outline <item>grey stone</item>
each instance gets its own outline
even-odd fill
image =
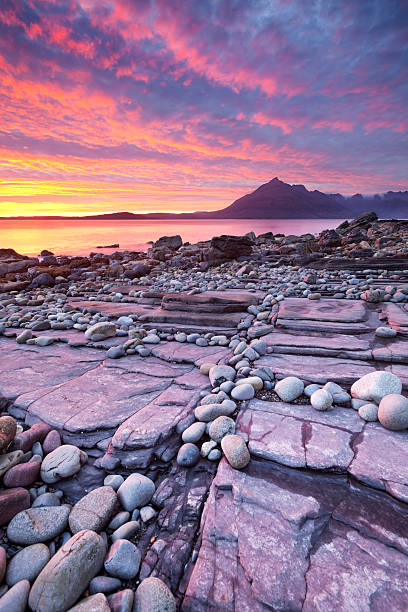
[[[106,476],[104,480],[104,485],[107,486],[111,486],[116,492],[118,489],[124,481],[124,477],[119,474],[113,474]]]
[[[35,507],[41,507],[60,506],[60,498],[53,493],[51,493],[47,492],[49,493],[45,493],[38,495],[38,496],[34,501],[32,505],[33,509]]]
[[[18,513],[10,522],[7,529],[7,537],[13,542],[18,544],[27,545],[45,542],[52,539],[63,532],[67,524],[70,508],[66,506],[48,507],[31,508]]]
[[[146,506],[140,509],[140,517],[143,523],[146,523],[155,518],[157,513],[156,512],[153,507],[149,506]]]
[[[378,413],[378,419],[384,428],[394,431],[401,431],[408,428],[408,399],[400,394],[394,393],[384,396],[379,404]]]
[[[255,395],[255,391],[254,387],[250,384],[242,384],[234,387],[234,388],[231,392],[231,397],[236,400],[241,401],[252,399]]]
[[[157,578],[153,577],[150,577],[143,580],[138,587],[135,594],[134,605],[134,612],[176,612],[176,601],[170,590],[164,582]]]
[[[99,593],[103,593],[108,594],[113,592],[121,587],[121,582],[118,578],[114,578],[109,576],[104,576],[100,575],[95,577],[90,581],[89,588],[89,592],[92,594]]]
[[[31,583],[35,579],[43,568],[48,562],[50,558],[50,552],[48,547],[45,544],[39,543],[24,548],[14,555],[8,564],[6,577],[6,581],[9,587],[13,586],[22,580],[27,580]]]
[[[132,511],[136,508],[140,508],[148,503],[152,497],[155,491],[155,484],[148,478],[141,474],[134,473],[127,477],[123,484],[118,488],[118,497],[124,509],[128,511]]]
[[[351,388],[351,393],[352,397],[369,401],[380,402],[383,397],[390,394],[401,394],[402,384],[399,378],[390,372],[386,371],[374,371],[362,377],[353,384]]]
[[[290,376],[278,381],[275,386],[275,391],[283,402],[290,402],[298,398],[303,392],[304,388],[304,384],[298,377]]]
[[[121,526],[128,521],[130,517],[130,513],[126,511],[122,511],[122,512],[117,513],[110,522],[108,526],[109,529],[115,530]]]
[[[236,409],[236,404],[229,400],[225,400],[220,404],[209,404],[197,407],[194,411],[195,416],[197,420],[205,422],[209,422],[213,420],[219,416],[228,416],[232,414]]]
[[[220,416],[211,422],[209,429],[209,435],[211,439],[218,443],[221,442],[222,438],[226,435],[235,433],[235,424],[234,420],[227,416]]]
[[[76,503],[72,509],[69,518],[70,529],[73,534],[83,530],[88,529],[98,532],[102,531],[109,521],[112,515],[117,499],[117,495],[111,486],[104,486],[94,489]]]
[[[134,593],[132,589],[125,589],[123,590],[108,596],[108,600],[110,607],[111,612],[132,612],[134,599]]]
[[[396,336],[397,335],[397,331],[390,327],[378,327],[375,332],[376,337],[388,338],[392,338]]]
[[[116,324],[109,322],[99,322],[92,326],[87,329],[85,333],[85,337],[93,342],[104,340],[110,337],[114,337],[116,334]]]
[[[112,576],[117,578],[129,580],[136,577],[139,570],[141,559],[141,553],[135,545],[128,540],[124,539],[117,539],[109,550],[104,563],[105,570]]]
[[[194,443],[200,440],[204,433],[206,428],[206,424],[202,422],[196,422],[191,425],[183,432],[182,437],[183,442],[188,443],[186,442]]]
[[[103,593],[97,593],[86,598],[82,600],[76,605],[67,612],[112,612],[106,597]]]
[[[326,410],[332,406],[333,400],[332,394],[324,389],[319,389],[313,393],[310,399],[312,407],[316,410],[322,411]]]
[[[75,474],[80,470],[82,464],[84,464],[87,459],[86,453],[75,446],[71,445],[62,445],[54,450],[45,457],[41,465],[41,479],[48,484],[53,484],[63,478],[66,478]]]
[[[177,455],[177,461],[178,465],[185,467],[191,467],[197,464],[200,458],[200,453],[198,448],[195,444],[189,443],[184,443],[180,448]]]
[[[129,539],[135,536],[140,530],[140,525],[139,521],[133,520],[123,524],[112,533],[111,537],[112,543],[120,539]]]
[[[234,434],[230,434],[222,438],[221,443],[221,447],[228,461],[233,468],[238,469],[242,469],[246,467],[250,460],[250,455],[245,442],[242,437]]]
[[[22,580],[16,584],[9,590],[0,598],[0,612],[25,612],[30,589],[30,584],[28,580]]]
[[[209,371],[209,375],[210,381],[213,387],[217,386],[221,383],[225,381],[233,381],[236,375],[235,369],[230,366],[224,365],[217,365],[212,367]]]
[[[358,411],[359,414],[362,419],[368,422],[374,422],[378,420],[378,407],[376,404],[372,403],[366,403],[359,408]]]
[[[68,610],[76,601],[102,566],[106,552],[106,548],[103,539],[93,531],[86,530],[76,534],[58,550],[41,572],[32,586],[29,597],[29,605],[37,612],[51,612]]]

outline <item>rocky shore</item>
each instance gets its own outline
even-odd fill
[[[316,236],[248,235],[219,237],[194,245],[182,243],[180,236],[162,237],[146,252],[91,253],[89,257],[56,256],[45,250],[36,258],[24,257],[7,248],[0,251],[0,612],[110,611],[115,612],[291,610],[296,611],[402,611],[408,609],[408,535],[408,397],[408,224],[403,221],[379,221],[372,212]]]

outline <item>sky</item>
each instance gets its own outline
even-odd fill
[[[86,214],[119,211],[137,212],[215,210],[277,176],[288,183],[303,183],[307,188],[346,194],[383,192],[408,188],[408,0],[0,0],[0,215]]]

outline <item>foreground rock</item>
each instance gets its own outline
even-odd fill
[[[76,534],[65,543],[44,568],[32,586],[29,597],[29,605],[36,612],[63,612],[73,605],[86,588],[90,581],[99,571],[102,565],[106,550],[103,539],[93,531],[85,530]]]
[[[142,581],[138,587],[135,594],[134,612],[176,612],[176,602],[170,590],[160,579],[151,577]]]

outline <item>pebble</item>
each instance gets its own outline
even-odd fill
[[[157,578],[153,577],[150,577],[143,580],[139,585],[135,593],[134,608],[134,612],[176,612],[176,601],[170,590],[164,582]]]
[[[76,605],[67,612],[111,612],[110,606],[106,597],[103,593],[97,593],[86,598],[82,600]]]
[[[311,404],[313,408],[319,411],[324,411],[331,407],[333,402],[333,397],[329,392],[324,389],[320,389],[315,391],[312,395],[310,399]]]
[[[4,475],[9,469],[20,462],[23,456],[23,450],[16,450],[18,451],[13,451],[0,456],[0,477]]]
[[[310,398],[314,392],[322,388],[320,385],[314,383],[307,385],[304,389],[304,394],[308,397]]]
[[[351,387],[351,395],[355,398],[378,403],[387,395],[392,394],[400,394],[402,389],[402,384],[399,378],[390,372],[384,371],[374,371],[357,380]]]
[[[108,600],[111,612],[132,612],[133,608],[134,598],[134,593],[132,589],[125,589],[109,596],[108,595]]]
[[[119,500],[125,510],[132,511],[136,508],[144,507],[151,499],[155,491],[155,485],[152,480],[142,474],[134,473],[127,477],[126,479],[119,488],[117,492]]]
[[[264,382],[262,378],[258,376],[249,376],[249,377],[241,379],[236,381],[236,386],[241,386],[239,385],[247,384],[251,385],[254,389],[256,391],[258,391],[262,389],[264,385]]]
[[[50,484],[57,482],[62,478],[66,478],[75,474],[79,471],[81,467],[87,460],[87,454],[75,446],[71,445],[62,445],[51,452],[45,457],[41,465],[41,478],[45,483]]]
[[[194,411],[195,416],[198,421],[209,422],[220,416],[228,416],[234,413],[236,409],[236,404],[230,400],[224,400],[219,404],[209,404],[205,405],[197,406]]]
[[[104,576],[100,575],[93,578],[90,582],[89,586],[89,590],[90,594],[101,593],[109,594],[121,587],[121,582],[119,579],[108,576]]]
[[[10,416],[2,416],[0,419],[0,452],[4,451],[15,437],[17,429],[17,424],[15,420]]]
[[[118,528],[112,533],[111,537],[112,543],[119,539],[129,539],[131,538],[140,531],[140,524],[138,520],[134,520],[125,523]]]
[[[207,456],[208,460],[212,461],[216,461],[220,459],[222,455],[221,451],[218,449],[214,449],[210,451]]]
[[[293,376],[289,376],[277,382],[275,386],[275,391],[282,401],[286,402],[290,402],[296,399],[301,396],[304,390],[304,383],[298,378]]]
[[[111,486],[103,486],[93,490],[79,500],[73,507],[69,516],[69,524],[71,532],[74,534],[85,529],[92,530],[98,532],[102,531],[109,521],[112,515],[115,506],[117,502],[117,495]]]
[[[141,553],[133,543],[125,539],[117,539],[111,547],[105,559],[104,566],[107,573],[114,577],[127,580],[135,578],[137,575],[139,570],[141,559]]]
[[[56,430],[51,430],[46,436],[44,440],[42,446],[45,455],[50,453],[61,445],[61,440],[59,432]]]
[[[359,416],[364,420],[368,422],[374,422],[378,420],[378,407],[376,404],[372,403],[366,403],[358,409]]]
[[[218,385],[225,381],[232,381],[235,379],[236,373],[235,369],[230,366],[226,365],[214,365],[209,371],[209,378],[211,383],[213,387]]]
[[[400,394],[394,393],[384,396],[380,403],[378,410],[378,419],[384,428],[394,431],[401,431],[407,429],[408,425],[408,399]]]
[[[29,597],[29,606],[37,612],[51,612],[67,610],[74,604],[88,585],[90,581],[98,572],[102,566],[106,552],[105,544],[101,536],[90,530],[86,530],[76,534],[71,538],[60,548],[43,569],[32,586]]]
[[[242,469],[246,467],[250,460],[250,455],[245,442],[240,436],[233,434],[225,436],[221,441],[221,447],[227,460],[234,469]]]
[[[209,429],[209,437],[217,443],[221,442],[222,438],[226,435],[235,433],[235,424],[234,420],[227,416],[220,416],[211,422]]]
[[[110,522],[108,526],[109,529],[114,530],[126,523],[130,518],[130,513],[126,511],[122,511],[122,512],[117,513]]]
[[[39,507],[60,506],[60,500],[58,496],[50,492],[49,492],[38,495],[32,505],[32,507]]]
[[[40,472],[40,463],[36,462],[28,462],[11,467],[6,473],[3,478],[3,482],[6,487],[18,487],[22,486],[24,487],[29,486],[37,480]]]
[[[383,326],[384,327],[378,327],[375,332],[376,337],[388,338],[392,338],[396,336],[397,335],[397,331],[392,328]]]
[[[24,548],[12,557],[8,564],[6,577],[6,581],[9,587],[13,586],[22,580],[27,580],[31,582],[36,579],[40,572],[50,559],[50,553],[49,549],[45,544],[37,543]]]
[[[157,514],[153,507],[149,506],[146,506],[140,509],[140,517],[143,523],[146,523],[155,518],[156,514]]]
[[[199,450],[195,444],[189,443],[184,443],[180,448],[177,455],[177,464],[184,467],[190,467],[195,466],[198,462],[200,458],[200,454]]]
[[[27,489],[21,487],[12,489],[4,491],[0,491],[0,525],[6,524],[22,511],[30,507],[30,495]]]
[[[10,522],[7,529],[7,536],[9,540],[17,544],[28,545],[47,541],[52,539],[62,533],[67,525],[70,508],[66,506],[58,507],[42,507],[30,508],[18,513]]]
[[[183,442],[188,443],[194,443],[200,440],[204,433],[206,429],[206,424],[203,422],[196,422],[191,425],[183,432],[182,437]]]
[[[35,442],[42,442],[46,436],[51,430],[51,427],[43,423],[39,423],[34,425],[29,429],[21,433],[16,436],[13,442],[13,446],[16,449],[20,449],[26,452],[30,450],[33,446]]]
[[[0,598],[0,612],[25,612],[30,589],[30,584],[28,580],[22,580],[16,584],[9,590]]]
[[[231,397],[236,400],[241,401],[252,399],[255,395],[255,391],[254,387],[250,384],[242,384],[234,387],[231,392]]]
[[[202,457],[207,458],[210,453],[212,450],[216,448],[217,444],[215,441],[211,440],[211,441],[204,442],[201,447],[200,453]]]
[[[200,367],[200,373],[207,376],[209,375],[209,371],[214,367],[217,365],[213,363],[202,363]]]
[[[118,489],[124,481],[124,477],[118,474],[113,474],[105,477],[104,481],[104,485],[107,486],[111,486],[116,492]]]

